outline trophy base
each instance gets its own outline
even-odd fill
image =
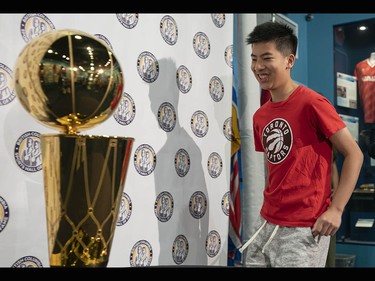
[[[107,267],[111,246],[113,239],[131,151],[134,139],[130,138],[99,136],[92,136],[65,134],[57,135],[41,135],[41,141],[42,147],[44,184],[48,234],[48,243],[50,262],[50,267]]]
[[[52,254],[50,257],[50,267],[52,268],[71,267],[75,267],[96,268],[103,268],[107,267],[108,261],[108,260],[101,262],[97,261],[99,260],[94,260],[90,263],[85,263],[80,259],[76,257],[77,258],[71,258],[65,262],[62,262],[64,259],[61,254]]]

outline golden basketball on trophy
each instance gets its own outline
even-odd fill
[[[122,94],[123,84],[123,75],[119,64],[116,58],[104,41],[83,32],[72,30],[55,30],[43,34],[30,42],[21,52],[17,61],[15,71],[15,89],[20,102],[23,106],[33,117],[47,126],[54,128],[69,134],[76,133],[100,123],[109,118],[116,107]]]
[[[131,152],[134,139],[130,137],[83,135],[79,133],[107,120],[113,114],[122,96],[124,81],[121,68],[114,54],[106,43],[92,35],[78,30],[67,29],[49,31],[30,41],[20,53],[15,66],[15,89],[19,102],[33,118],[50,128],[59,130],[58,134],[41,134],[43,175],[45,196],[50,267],[106,267],[108,262]]]

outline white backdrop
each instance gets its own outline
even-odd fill
[[[230,177],[230,127],[232,82],[233,14],[41,14],[0,14],[0,71],[7,81],[0,81],[0,262],[0,267],[49,267],[47,243],[47,233],[42,170],[40,165],[25,165],[20,158],[28,136],[37,141],[42,133],[57,133],[34,120],[22,107],[15,95],[13,84],[13,70],[18,54],[33,36],[52,29],[76,29],[95,35],[111,47],[122,68],[125,85],[122,99],[131,105],[128,115],[123,114],[124,107],[118,107],[114,115],[103,123],[81,134],[126,136],[135,138],[132,154],[135,160],[143,149],[150,153],[154,164],[145,172],[140,170],[137,161],[130,161],[123,197],[124,207],[120,211],[108,267],[136,267],[136,247],[141,246],[146,248],[147,258],[142,266],[173,265],[227,265],[229,183]],[[139,70],[147,59],[151,60],[153,72],[149,78]],[[160,208],[163,199],[168,198],[170,210],[167,216],[162,216]],[[165,125],[161,120],[164,110],[172,114],[172,126]],[[186,164],[185,170],[179,170],[178,164],[183,157],[188,160],[180,162]],[[201,119],[205,123],[202,131],[195,127]],[[200,200],[203,204],[200,209],[194,210]],[[6,86],[12,91],[6,93]],[[181,244],[183,252],[178,251]]]

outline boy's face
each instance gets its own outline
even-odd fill
[[[253,72],[262,89],[269,90],[277,89],[280,86],[286,83],[290,78],[290,70],[293,64],[294,60],[294,56],[290,55],[286,56],[277,50],[274,40],[269,42],[261,42],[252,44],[252,51],[251,56],[252,60],[251,65],[251,69]]]

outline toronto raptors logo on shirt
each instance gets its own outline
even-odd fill
[[[290,126],[286,120],[279,118],[273,120],[263,129],[262,138],[263,147],[264,147],[268,161],[273,164],[277,164],[285,160],[289,153],[291,149],[292,145],[292,140],[293,138]]]

